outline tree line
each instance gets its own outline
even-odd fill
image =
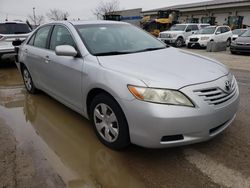
[[[41,14],[37,14],[37,16],[34,12],[33,15],[28,15],[28,21],[29,21],[31,25],[38,26],[44,23],[47,16],[48,20],[53,21],[67,20],[69,16],[69,14],[67,11],[63,11],[59,9],[50,9],[49,12],[46,13],[46,18],[45,16]],[[92,10],[93,16],[94,14],[97,18],[98,19],[102,19],[105,14],[114,14],[116,10],[117,11],[120,10],[120,4],[118,0],[112,0],[110,1],[105,1],[107,2],[102,1],[98,4],[94,10]]]

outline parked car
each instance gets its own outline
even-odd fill
[[[232,34],[230,27],[226,26],[209,26],[197,32],[196,34],[189,37],[188,38],[186,42],[188,48],[195,47],[207,47],[207,45],[209,41],[222,42],[227,42],[227,46],[230,46]]]
[[[187,38],[196,32],[201,28],[209,26],[209,24],[176,24],[171,27],[169,31],[165,31],[160,33],[159,38],[161,41],[166,43],[167,44],[173,44],[177,47],[180,47],[184,45]]]
[[[250,53],[250,29],[248,29],[248,30],[238,37],[236,40],[232,41],[230,48],[231,53],[233,54],[240,53]]]
[[[15,40],[20,40],[22,41],[26,39],[31,31],[31,30],[27,24],[23,22],[16,21],[14,22],[6,22],[0,23],[0,60],[3,59],[13,58],[15,54],[14,47],[11,43]]]
[[[236,40],[237,38],[245,32],[248,30],[246,29],[236,29],[232,31],[233,35],[232,37],[232,41]]]
[[[59,101],[92,121],[98,138],[104,144],[113,149],[120,149],[126,147],[131,143],[146,147],[155,148],[184,145],[209,140],[227,128],[234,120],[239,101],[239,92],[236,79],[224,65],[216,61],[167,46],[163,43],[144,31],[127,23],[110,21],[74,22],[63,21],[46,24],[37,28],[34,32],[20,47],[17,65],[22,74],[26,90],[33,94],[39,89],[44,91]]]

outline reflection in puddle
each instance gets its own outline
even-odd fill
[[[47,160],[57,174],[58,173],[69,188],[102,187],[127,187],[125,188],[134,187],[139,188],[144,186],[143,182],[132,173],[129,168],[125,165],[122,153],[111,151],[100,143],[95,135],[90,123],[81,116],[75,113],[44,94],[32,96],[27,94],[21,87],[14,89],[0,89],[0,118],[3,118],[12,129],[21,148],[33,148],[41,153]],[[5,96],[10,96],[7,100]]]

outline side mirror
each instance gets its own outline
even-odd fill
[[[21,45],[23,41],[21,40],[16,40],[12,42],[12,45],[16,47]]]
[[[58,45],[60,46],[56,46],[55,51],[56,55],[61,56],[68,56],[75,57],[77,54],[77,52],[74,47],[73,47],[69,45]]]
[[[189,29],[186,29],[186,32],[191,32],[193,30]]]

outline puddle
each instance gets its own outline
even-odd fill
[[[0,67],[0,88],[4,88],[10,86],[18,86],[23,85],[23,83],[21,75],[17,70],[17,69],[16,65],[12,62],[8,63],[10,64],[5,64],[1,66]]]
[[[18,142],[20,148],[26,151],[35,151],[30,154],[37,159],[34,160],[38,168],[46,162],[62,179],[68,188],[107,187],[111,188],[116,187],[123,188],[137,187],[135,188],[145,187],[143,182],[126,164],[122,153],[110,150],[101,144],[95,135],[90,122],[71,110],[57,102],[45,94],[33,95],[27,94],[23,87],[17,87],[13,89],[0,89],[0,116],[13,131]]]

